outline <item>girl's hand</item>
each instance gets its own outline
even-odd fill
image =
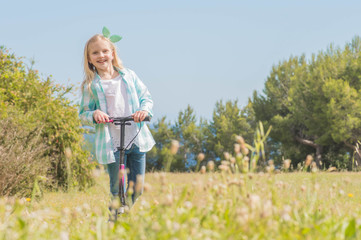
[[[99,110],[95,110],[93,114],[93,117],[95,121],[99,124],[100,123],[105,123],[109,122],[109,115],[108,115],[105,113]]]
[[[148,116],[148,112],[144,110],[140,110],[142,111],[137,111],[136,113],[132,114],[132,116],[134,120],[134,122],[142,122],[145,118],[146,117]]]

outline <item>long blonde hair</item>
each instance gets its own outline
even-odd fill
[[[84,90],[84,86],[87,86],[88,91],[91,93],[91,83],[94,78],[96,71],[95,67],[89,62],[89,46],[90,44],[99,40],[103,40],[107,42],[109,45],[114,54],[114,57],[112,61],[112,65],[119,68],[119,69],[123,69],[124,68],[122,62],[119,57],[116,50],[116,46],[107,38],[100,34],[96,34],[88,40],[85,46],[84,51],[84,79],[81,85],[81,89],[82,93]]]

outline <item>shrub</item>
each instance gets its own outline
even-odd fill
[[[17,126],[12,119],[6,119],[0,127],[0,195],[13,195],[17,194],[22,195],[29,195],[33,187],[34,179],[38,176],[47,176],[47,171],[50,167],[50,157],[45,154],[48,148],[42,141],[37,128],[30,132]]]
[[[0,47],[0,121],[14,122],[15,130],[8,132],[11,136],[7,137],[8,141],[3,141],[2,149],[3,153],[1,161],[10,166],[9,161],[19,153],[21,157],[21,146],[31,146],[31,150],[27,157],[34,156],[31,165],[41,164],[45,169],[37,172],[40,174],[46,173],[46,177],[52,182],[48,182],[48,186],[52,188],[64,188],[75,187],[82,189],[92,184],[94,179],[90,176],[93,164],[88,161],[89,153],[82,149],[83,137],[83,132],[78,115],[77,107],[68,100],[65,95],[72,92],[74,86],[64,86],[56,84],[52,81],[51,76],[43,80],[40,77],[38,71],[31,68],[27,68],[23,62],[13,54],[9,54],[9,50],[4,47]],[[26,185],[22,185],[10,190],[5,190],[10,194],[28,189]],[[17,143],[18,152],[14,153],[8,145],[12,141]],[[26,178],[29,182],[34,181],[35,175],[31,174],[32,170],[28,170]],[[39,140],[32,139],[29,143],[27,139],[37,135]],[[7,171],[7,168],[0,168],[0,175],[3,175],[2,171]],[[29,166],[30,162],[24,161],[24,166]],[[65,152],[71,153],[65,157]],[[1,194],[5,189],[0,189]],[[29,151],[29,148],[22,149]],[[6,160],[6,156],[11,157]],[[45,163],[49,160],[49,164]]]

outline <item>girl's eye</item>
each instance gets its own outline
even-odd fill
[[[110,51],[109,50],[105,50],[102,52],[106,53]]]

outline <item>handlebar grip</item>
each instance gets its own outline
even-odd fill
[[[148,122],[152,119],[150,118],[152,117],[149,116],[145,117],[146,118],[142,121],[148,121]]]

